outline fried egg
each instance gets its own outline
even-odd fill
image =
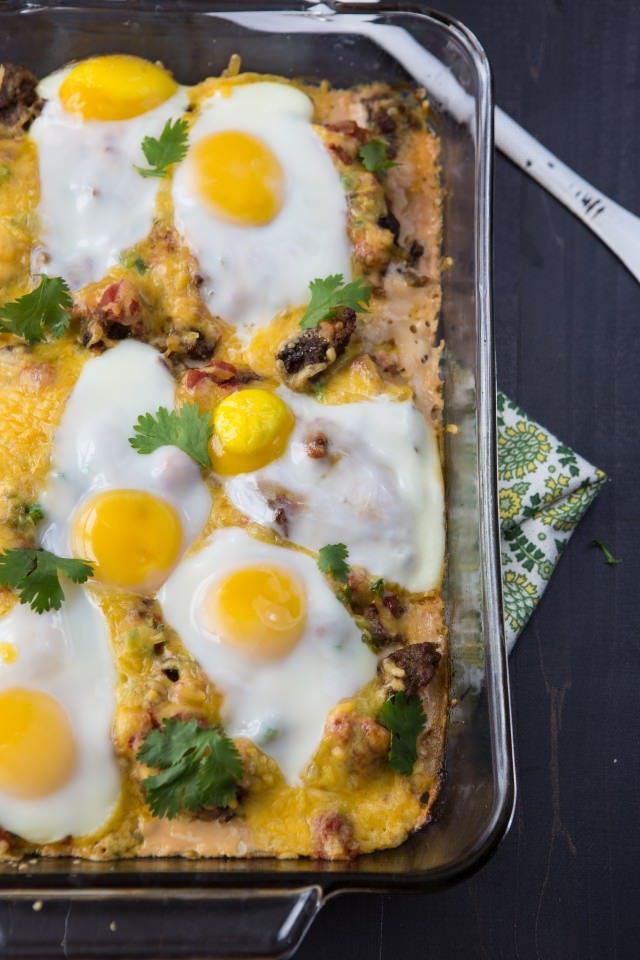
[[[65,583],[65,601],[60,610],[39,615],[26,606],[17,605],[0,622],[0,825],[32,843],[52,843],[68,835],[81,836],[91,834],[106,823],[118,799],[120,788],[118,765],[113,753],[110,731],[115,704],[115,671],[110,653],[107,625],[101,612],[86,590]]]
[[[371,400],[337,405],[322,404],[311,397],[280,387],[276,393],[254,388],[229,394],[213,411],[212,464],[222,478],[228,498],[246,517],[313,551],[332,543],[344,543],[349,549],[349,562],[416,593],[438,588],[442,577],[445,541],[443,480],[435,433],[411,402],[400,402],[381,396]]]
[[[174,382],[156,349],[135,341],[126,341],[86,363],[67,404],[54,441],[51,472],[41,501],[45,514],[42,540],[44,547],[62,556],[72,555],[93,562],[95,579],[113,586],[144,593],[154,591],[170,572],[187,546],[197,537],[209,514],[211,502],[207,487],[194,460],[174,446],[161,447],[147,456],[139,453],[128,443],[139,415],[174,408]]]
[[[351,277],[350,252],[346,230],[346,202],[338,174],[311,123],[313,108],[308,96],[288,84],[258,81],[220,90],[205,102],[191,131],[189,154],[176,171],[172,185],[176,225],[197,257],[204,280],[201,291],[211,312],[236,326],[238,334],[246,340],[249,330],[268,323],[278,311],[309,302],[308,284],[315,278],[340,273],[347,279]]]
[[[327,712],[341,699],[352,695],[375,674],[376,658],[365,645],[356,626],[310,557],[292,550],[255,540],[240,528],[224,528],[209,538],[201,550],[185,559],[166,582],[159,596],[166,620],[180,633],[183,642],[224,696],[223,721],[229,735],[249,737],[277,761],[286,779],[294,783],[319,744]]]
[[[179,118],[187,106],[187,94],[162,67],[134,56],[112,55],[95,57],[64,68],[41,80],[38,90],[47,103],[29,130],[37,145],[40,179],[40,246],[34,254],[33,271],[64,277],[73,290],[101,278],[116,262],[122,250],[142,240],[150,231],[160,179],[140,176],[134,165],[148,167],[142,152],[142,140],[147,136],[158,138],[167,120]]]

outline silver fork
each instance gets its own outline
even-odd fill
[[[499,108],[495,108],[495,145],[510,159],[569,209],[615,253],[636,279],[640,281],[640,219],[602,193],[568,167]]]

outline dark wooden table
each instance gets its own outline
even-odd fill
[[[499,384],[531,414],[609,474],[611,480],[573,538],[539,608],[511,658],[519,798],[512,830],[490,863],[472,879],[444,893],[426,896],[342,897],[326,906],[299,952],[300,960],[626,960],[640,956],[640,619],[637,603],[640,581],[640,287],[606,249],[566,211],[503,158],[497,158],[495,188],[495,312]],[[640,4],[635,0],[451,0],[442,6],[476,32],[492,62],[497,102],[573,168],[631,210],[640,212]],[[589,544],[593,536],[604,540],[623,562],[610,568]]]

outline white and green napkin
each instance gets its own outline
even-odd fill
[[[501,524],[503,598],[506,640],[510,651],[542,596],[559,558],[581,518],[606,482],[606,475],[581,457],[529,417],[501,392],[497,399],[499,505]]]

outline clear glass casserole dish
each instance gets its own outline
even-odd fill
[[[181,957],[290,956],[327,897],[347,890],[427,891],[464,876],[487,859],[509,826],[515,795],[506,656],[502,632],[496,492],[495,387],[491,306],[491,239],[492,100],[489,69],[484,53],[470,32],[440,13],[407,10],[392,2],[315,4],[277,2],[257,5],[191,0],[105,0],[91,3],[6,0],[0,9],[0,59],[24,64],[41,76],[70,60],[98,53],[127,52],[163,62],[181,82],[190,83],[223,69],[232,53],[240,53],[245,69],[330,81],[337,86],[377,80],[414,83],[427,89],[441,141],[444,196],[444,254],[453,261],[443,275],[442,335],[445,339],[445,420],[458,428],[446,434],[448,572],[446,588],[453,683],[445,778],[435,822],[397,849],[364,856],[352,863],[261,860],[212,861],[144,860],[103,863],[55,860],[0,865],[0,957]]]

